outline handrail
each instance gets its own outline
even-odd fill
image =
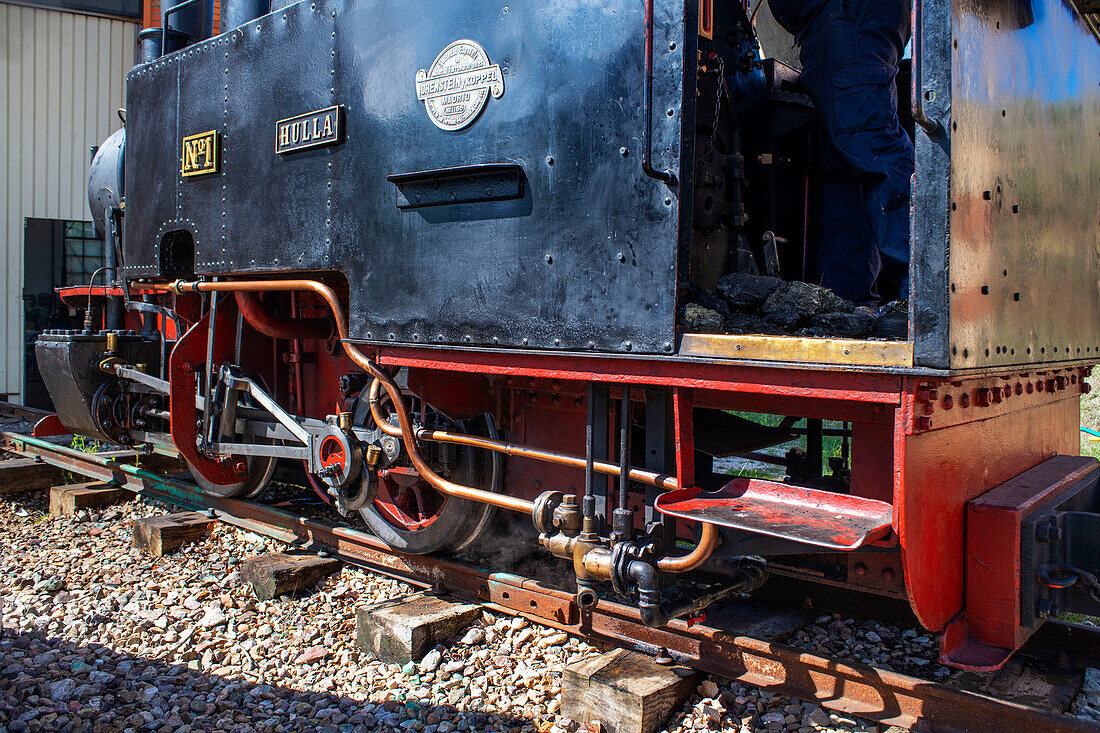
[[[203,0],[184,0],[184,1],[166,8],[162,9],[161,46],[160,53],[163,57],[167,52],[168,20],[169,16],[197,4],[205,1]]]
[[[663,170],[655,170],[652,165],[652,96],[653,74],[653,12],[654,0],[646,0],[645,4],[644,25],[644,41],[645,75],[643,90],[644,125],[643,132],[644,139],[642,165],[643,172],[649,177],[663,182],[671,186],[676,185],[676,177],[671,171]]]

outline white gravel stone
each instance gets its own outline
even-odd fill
[[[410,586],[348,566],[309,594],[258,603],[237,575],[236,566],[244,555],[285,549],[275,541],[219,524],[211,537],[164,558],[153,558],[130,548],[130,522],[136,517],[175,509],[139,499],[104,512],[92,509],[81,523],[70,517],[48,517],[44,496],[0,497],[0,573],[5,629],[0,638],[0,731],[71,730],[194,733],[201,731],[347,733],[380,731],[538,733],[570,730],[559,710],[563,667],[601,652],[586,641],[519,619],[486,612],[480,623],[406,668],[380,662],[355,647],[355,608],[413,592]],[[808,721],[799,702],[710,676],[669,722],[664,731],[810,731],[825,712],[821,709]],[[829,721],[829,730],[851,732],[857,728]]]
[[[484,642],[486,637],[485,632],[481,627],[472,627],[466,632],[461,641],[464,645],[474,646],[479,645]]]

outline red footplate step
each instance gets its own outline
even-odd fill
[[[886,536],[891,531],[892,505],[881,501],[753,478],[736,478],[717,491],[710,492],[695,488],[680,489],[663,494],[657,498],[656,509],[662,513],[681,518],[768,535],[839,550],[852,550]]]

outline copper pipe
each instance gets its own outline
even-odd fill
[[[416,435],[417,439],[456,444],[488,450],[514,457],[527,458],[577,468],[585,468],[586,458],[494,440],[477,436],[451,433],[446,431],[417,428]],[[628,479],[670,491],[678,488],[677,478],[668,475],[635,468],[628,468]],[[381,385],[376,379],[371,385],[368,395],[372,416],[383,433],[400,438],[401,430],[386,422],[379,401]],[[594,461],[593,467],[597,472],[616,477],[622,475],[620,466],[606,462]]]
[[[241,291],[255,292],[272,291],[310,291],[322,297],[329,306],[335,320],[337,332],[348,357],[382,384],[389,395],[397,415],[400,428],[396,434],[402,438],[413,465],[424,479],[441,493],[527,514],[533,512],[534,502],[498,494],[451,482],[435,473],[420,454],[417,442],[417,432],[412,424],[399,388],[392,378],[348,341],[347,321],[336,293],[319,281],[293,279],[261,281],[185,282],[178,280],[168,285],[152,285],[149,289],[182,293],[186,292]],[[704,522],[698,546],[686,556],[664,558],[658,561],[658,569],[664,572],[686,572],[698,567],[709,557],[717,544],[717,527]],[[583,459],[524,448],[532,459],[546,453],[544,460],[562,461],[564,465],[579,465],[568,462],[574,460],[583,465]],[[599,463],[601,472],[618,475],[618,465]],[[398,430],[375,416],[375,422],[386,432]],[[662,479],[662,486],[676,487],[675,478],[654,476]],[[648,472],[639,472],[639,482],[646,482]],[[495,450],[508,444],[485,447]],[[473,436],[462,436],[472,440]],[[629,475],[634,476],[634,468]]]
[[[342,339],[347,337],[347,322],[338,298],[332,289],[318,281],[302,279],[290,279],[286,280],[248,281],[227,281],[217,282],[195,281],[189,282],[177,280],[169,284],[150,284],[142,283],[141,287],[151,290],[166,291],[180,294],[190,292],[231,292],[308,291],[316,294],[326,301],[335,320],[336,332]]]
[[[673,573],[683,573],[696,569],[710,557],[717,545],[718,539],[718,530],[716,525],[704,522],[702,526],[700,539],[697,545],[689,554],[678,557],[665,557],[657,561],[657,567],[660,572]]]
[[[280,319],[270,313],[264,306],[258,293],[237,290],[234,294],[239,309],[243,317],[256,331],[269,337],[290,340],[327,340],[333,333],[333,325],[328,318],[300,318]]]
[[[400,434],[413,465],[421,476],[437,490],[449,496],[475,501],[522,513],[532,514],[534,502],[462,485],[450,481],[435,473],[421,455],[416,440],[414,429],[399,388],[390,377],[353,345],[347,342],[347,321],[335,292],[319,281],[290,279],[263,281],[186,282],[178,280],[166,286],[153,286],[158,290],[166,290],[178,293],[192,292],[237,291],[259,292],[270,291],[310,291],[322,297],[330,307],[336,323],[336,328],[346,354],[355,363],[381,382],[392,399],[401,428]]]
[[[462,485],[449,481],[434,472],[420,454],[414,429],[398,385],[385,373],[353,346],[345,342],[344,346],[350,358],[365,369],[380,381],[389,394],[401,428],[402,437],[411,461],[419,474],[435,488],[448,495],[489,504],[502,508],[522,513],[531,514],[534,508],[534,502]]]

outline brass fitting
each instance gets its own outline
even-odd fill
[[[103,372],[112,375],[116,375],[116,366],[121,366],[125,364],[124,360],[114,355],[109,355],[102,359],[97,366]]]
[[[338,414],[337,419],[337,425],[339,429],[345,432],[349,432],[352,427],[352,412],[344,411]]]
[[[552,522],[554,527],[567,536],[576,536],[580,531],[583,523],[580,508],[577,504],[576,495],[568,494],[563,497],[561,504],[554,509]]]
[[[611,579],[611,549],[598,538],[593,538],[582,535],[569,537],[560,532],[549,535],[540,535],[539,543],[553,555],[573,562],[574,571],[578,581],[605,581]]]
[[[607,581],[611,579],[612,571],[612,551],[610,546],[600,545],[591,546],[579,558],[586,577],[582,579]]]
[[[569,537],[559,532],[551,534],[544,534],[540,535],[539,540],[540,544],[555,557],[566,559],[572,559],[573,555],[573,549],[576,539],[575,537]]]
[[[378,464],[382,451],[379,446],[373,444],[366,446],[365,462],[366,460],[367,465],[373,468]]]
[[[114,332],[108,332],[106,335],[106,352],[115,352],[118,348],[118,334]]]

